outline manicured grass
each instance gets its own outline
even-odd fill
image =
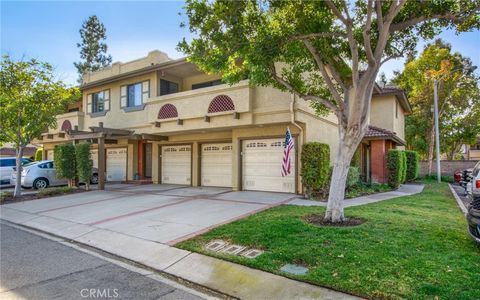
[[[438,184],[428,181],[425,191],[417,195],[390,200],[364,206],[347,208],[345,212],[347,216],[365,218],[368,222],[355,227],[318,227],[304,222],[303,217],[314,213],[323,214],[324,208],[288,206],[277,207],[227,225],[222,226],[203,235],[176,245],[181,248],[206,254],[285,276],[365,297],[379,299],[478,299],[480,295],[480,250],[468,236],[466,232],[466,222],[450,192],[446,183]],[[264,254],[253,260],[237,256],[223,255],[206,251],[203,247],[211,239],[221,239],[240,244],[266,250]],[[305,276],[290,276],[279,271],[280,267],[287,263],[296,263],[308,266],[310,270]]]

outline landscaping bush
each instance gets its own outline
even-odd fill
[[[1,191],[0,194],[0,203],[2,203],[6,200],[5,199],[9,198],[13,196],[13,192],[9,191]]]
[[[75,153],[75,145],[68,143],[66,144],[60,144],[55,146],[54,151],[54,166],[56,173],[57,178],[63,179],[67,179],[69,187],[73,186],[73,182],[76,176],[76,172],[75,161],[76,160]]]
[[[90,178],[91,180],[93,166],[93,162],[91,158],[90,145],[89,143],[83,143],[75,145],[76,166],[79,182],[84,182],[87,190],[89,190]]]
[[[405,151],[400,151],[401,163],[401,174],[400,183],[404,183],[406,182],[407,168],[407,163]]]
[[[328,192],[330,177],[330,150],[329,145],[316,142],[310,142],[304,144],[302,148],[301,160],[302,164],[301,177],[302,175],[302,182],[305,188],[306,194],[308,198],[318,197],[319,196],[324,197]]]
[[[403,181],[406,175],[406,161],[404,152],[400,150],[392,149],[387,154],[387,162],[388,178],[387,180],[389,185],[393,188],[398,188]]]
[[[43,158],[43,148],[38,148],[35,153],[35,161],[41,161]]]
[[[56,187],[43,189],[38,191],[37,196],[40,197],[46,197],[58,195],[67,194],[71,193],[77,190],[76,189],[76,188],[65,186],[67,187]]]
[[[405,152],[404,150],[406,157],[406,181],[409,182],[413,181],[418,178],[420,165],[419,167],[419,156],[417,152],[416,151],[412,151],[406,150]]]
[[[350,166],[349,169],[347,177],[346,186],[347,190],[348,189],[356,185],[360,182],[360,171],[359,167],[354,166]]]

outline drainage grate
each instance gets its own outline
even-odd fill
[[[251,249],[247,250],[240,254],[243,256],[252,259],[257,257],[261,255],[264,251],[256,249]]]
[[[222,240],[215,240],[209,243],[205,246],[206,249],[212,251],[217,252],[224,248],[224,247],[228,245],[228,243]]]
[[[247,248],[245,246],[235,245],[229,245],[221,250],[221,252],[233,255],[237,255],[238,254]]]

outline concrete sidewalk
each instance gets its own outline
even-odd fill
[[[225,261],[172,247],[173,243],[201,233],[210,229],[268,208],[286,203],[296,196],[291,194],[256,192],[236,192],[207,188],[197,188],[160,185],[141,186],[109,185],[107,191],[95,191],[10,204],[0,206],[0,219],[22,226],[51,234],[78,243],[93,247],[181,279],[233,297],[244,299],[359,299],[349,295]]]
[[[343,205],[345,207],[350,207],[363,205],[392,199],[400,197],[412,195],[417,194],[422,192],[425,186],[421,184],[402,184],[400,188],[395,191],[380,193],[348,199],[345,199]],[[295,199],[286,204],[288,205],[309,206],[326,206],[327,202],[316,201],[312,200],[299,199]]]
[[[2,219],[30,229],[34,229],[53,234],[71,241],[90,246],[159,271],[171,276],[199,285],[232,297],[243,299],[361,299],[350,295],[313,285],[293,280],[287,278],[218,259],[176,248],[163,244],[102,229],[89,230],[85,226],[62,220],[51,220],[50,227],[44,222],[34,222],[36,216],[25,213],[21,213],[13,209],[2,207],[1,212]],[[63,224],[55,224],[59,221]]]

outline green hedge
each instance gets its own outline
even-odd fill
[[[409,182],[413,181],[418,178],[420,165],[419,164],[419,154],[415,151],[411,151],[407,150],[405,151],[406,159],[406,181]]]
[[[92,176],[93,162],[91,158],[90,145],[89,143],[83,143],[75,145],[76,166],[79,182],[82,182],[86,184],[86,188],[88,191],[91,177]]]
[[[400,184],[404,182],[406,177],[406,157],[404,151],[393,149],[387,153],[387,160],[388,180],[388,184],[393,188],[398,188]]]
[[[349,169],[347,177],[346,186],[347,190],[348,189],[356,185],[360,182],[360,171],[359,167],[354,166],[350,166]]]
[[[321,196],[322,197],[327,195],[330,181],[330,150],[329,145],[316,142],[310,142],[303,144],[301,158],[302,166],[301,170],[302,182],[305,188],[306,194],[309,198]]]
[[[59,144],[54,147],[54,166],[56,173],[57,178],[66,179],[69,181],[69,186],[73,186],[73,181],[76,176],[76,168],[75,163],[76,159],[75,154],[75,146],[70,143],[65,144]]]

